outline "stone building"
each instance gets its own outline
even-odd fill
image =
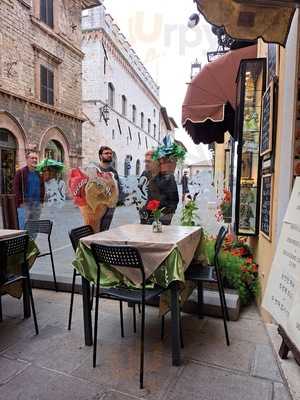
[[[172,130],[165,108],[161,107],[159,100],[159,88],[110,15],[106,11],[103,5],[83,12],[82,21],[83,38],[82,49],[85,55],[83,63],[83,107],[84,115],[87,120],[83,126],[83,148],[84,162],[98,161],[98,150],[101,145],[108,145],[115,151],[115,165],[121,176],[138,175],[142,172],[145,152],[150,149],[157,147],[163,136]]]
[[[24,164],[26,149],[37,149],[41,158],[48,156],[62,161],[68,166],[80,164],[82,153],[82,126],[83,120],[81,106],[81,69],[83,54],[80,48],[81,38],[80,22],[81,18],[81,10],[99,4],[99,0],[1,0],[0,5],[0,193],[10,192],[12,179],[16,169]]]

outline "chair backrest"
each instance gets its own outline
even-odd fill
[[[85,225],[72,229],[73,230],[69,231],[69,235],[72,245],[74,251],[75,253],[80,239],[90,235],[94,234],[94,232],[93,228],[89,225]]]
[[[215,248],[214,263],[217,268],[218,265],[218,257],[223,244],[223,243],[228,231],[224,226],[221,226],[221,227],[218,233],[215,244]]]
[[[128,246],[111,246],[92,243],[91,247],[94,258],[98,265],[102,263],[107,264],[111,266],[117,267],[121,267],[139,269],[141,273],[143,281],[143,288],[145,283],[145,275],[143,263],[139,252],[136,248]]]
[[[13,256],[19,256],[17,260],[20,260],[20,264],[26,263],[26,257],[28,245],[29,236],[26,234],[20,235],[15,237],[3,240],[0,241],[0,257],[1,261],[0,274],[0,284],[7,282],[8,266],[8,259]],[[16,261],[13,262],[16,263]]]
[[[52,231],[53,223],[53,222],[49,220],[27,220],[25,226],[25,230],[27,230],[30,236],[31,235],[39,233],[46,234],[50,237]]]

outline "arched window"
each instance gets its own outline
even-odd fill
[[[132,122],[135,123],[136,123],[136,114],[137,110],[135,105],[132,105]]]
[[[151,120],[149,117],[148,121],[148,125],[147,130],[150,135],[151,131]]]
[[[145,113],[141,112],[141,125],[140,123],[141,129],[144,129],[144,114]]]
[[[156,136],[156,124],[154,124],[153,127],[153,135],[155,139]]]
[[[132,157],[131,155],[127,155],[124,162],[124,176],[127,177],[131,174],[130,173]]]
[[[122,95],[122,115],[126,116],[127,114],[127,99],[125,95]]]
[[[7,194],[12,193],[13,185],[13,181],[15,173],[16,167],[16,157],[17,143],[15,138],[13,134],[8,130],[0,127],[0,194]]]
[[[140,176],[141,172],[141,163],[139,159],[136,161],[136,176]]]
[[[47,158],[55,160],[60,162],[64,162],[64,151],[62,146],[58,141],[54,140],[50,140],[47,145],[45,149],[45,155],[44,153],[45,158]]]
[[[108,84],[108,105],[112,108],[114,108],[115,100],[115,89],[112,83],[110,81]]]

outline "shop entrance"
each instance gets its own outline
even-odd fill
[[[13,187],[13,181],[16,169],[16,156],[17,144],[15,139],[13,135],[10,131],[6,129],[0,128],[0,194],[8,194],[12,193]]]

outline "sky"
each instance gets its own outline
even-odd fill
[[[210,25],[201,17],[198,26],[192,29],[187,27],[188,17],[197,11],[193,0],[183,0],[179,1],[169,0],[104,0],[106,11],[111,14],[120,29],[134,49],[160,88],[160,103],[167,108],[169,116],[173,117],[179,127],[175,137],[186,145],[191,155],[197,156],[201,159],[208,157],[207,145],[194,145],[192,141],[181,125],[181,109],[191,72],[191,64],[197,59],[203,66],[207,61],[207,51],[214,51],[217,47],[216,37],[211,32]]]

